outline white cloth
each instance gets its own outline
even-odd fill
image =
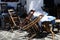
[[[44,12],[41,7],[43,6],[43,0],[27,0],[27,11],[29,12],[31,10],[35,10],[35,13],[33,14],[33,18],[38,17],[38,16],[43,14],[44,16],[39,22],[38,21],[39,25],[41,25],[41,22],[47,21],[51,21],[55,19],[56,18],[52,16],[48,16],[47,17],[48,13]]]
[[[41,20],[41,22],[47,21],[51,21],[55,19],[55,17],[51,16],[44,16]]]
[[[27,0],[27,12],[28,12],[33,9],[33,10],[37,10],[35,11],[40,10],[41,11],[42,10],[41,7],[43,7],[43,0]]]
[[[42,22],[47,21],[51,21],[55,19],[56,18],[52,16],[48,16],[48,13],[47,13],[43,11],[43,13],[39,12],[35,12],[33,15],[34,17],[32,18],[38,17],[40,15],[44,15],[44,16],[40,21]]]
[[[47,16],[49,15],[45,12],[41,13],[40,12],[36,12],[33,14],[33,18],[38,17],[40,15],[44,14],[44,17],[38,22],[41,27],[41,22],[47,21],[51,21],[55,19],[55,17],[51,16]]]

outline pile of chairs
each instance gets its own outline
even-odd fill
[[[34,11],[32,10],[30,11],[28,16],[24,19],[21,21],[21,18],[16,14],[12,14],[15,13],[13,9],[9,9],[11,10],[8,10],[9,16],[9,21],[11,30],[13,33],[14,28],[22,29],[23,30],[28,32],[29,34],[30,32],[30,38],[28,39],[31,39],[39,33],[40,31],[39,27],[37,23],[40,21],[43,16],[43,15],[38,16],[38,17],[33,20],[31,19],[34,13]],[[52,34],[52,40],[54,40],[54,32],[52,30],[52,24],[49,22],[45,22],[42,24],[42,28],[43,26],[44,28],[47,32],[51,32]]]
[[[9,10],[8,10],[10,17],[11,22],[10,20],[11,23],[12,21],[11,30],[13,33],[13,29],[16,27],[20,29],[24,30],[30,33],[31,37],[30,35],[30,39],[37,35],[38,32],[40,31],[38,25],[37,24],[43,16],[44,15],[41,15],[33,20],[31,20],[31,18],[33,15],[34,11],[32,10],[30,11],[28,16],[24,19],[23,18],[22,23],[20,20],[22,19],[18,16],[17,15],[13,17],[13,15],[16,15],[14,14],[10,13],[14,10],[11,9]],[[16,21],[18,21],[19,19],[19,22],[16,23]],[[16,20],[17,18],[18,20]],[[18,23],[18,25],[16,24]],[[14,20],[14,18],[15,18],[15,19]]]

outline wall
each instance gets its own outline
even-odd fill
[[[15,8],[16,8],[18,3],[20,3],[20,0],[17,2],[1,2],[1,0],[0,1],[0,3],[7,3],[9,7],[10,6],[11,6]]]
[[[59,4],[60,4],[60,0],[54,0],[56,5]]]
[[[19,3],[20,3],[20,0],[19,1],[19,2],[6,2],[8,5],[13,6],[15,9],[17,5]],[[60,0],[54,0],[56,5],[59,4],[60,4]],[[27,7],[29,7],[30,0],[27,0]],[[22,5],[24,5],[24,4],[26,0],[21,0]],[[0,3],[5,3],[5,2],[1,2],[1,0],[0,1]],[[28,10],[28,9],[27,8],[27,10]]]
[[[27,0],[27,12],[31,11],[29,10],[33,8],[33,9],[38,8],[40,8],[38,6],[42,7],[44,4],[43,5],[43,0]],[[38,3],[37,4],[37,2],[38,2]]]

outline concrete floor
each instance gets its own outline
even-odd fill
[[[12,33],[8,31],[6,31],[0,30],[0,40],[28,40],[28,37],[24,37],[29,34],[28,33],[24,31],[22,32],[18,32],[20,31],[16,30]],[[37,37],[31,40],[52,40],[52,38],[51,34],[43,33],[39,35],[41,37]],[[58,33],[56,33],[55,36],[55,40],[60,40],[60,32]]]

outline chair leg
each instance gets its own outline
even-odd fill
[[[13,28],[15,27],[11,27],[11,32],[13,32]]]
[[[36,33],[32,35],[28,40],[30,40],[37,35],[36,34]]]
[[[54,40],[54,31],[53,33],[52,28],[51,26],[50,31],[52,34],[52,40]]]
[[[36,31],[40,32],[38,31],[40,31],[38,25],[36,23],[35,26]]]
[[[47,32],[51,32],[52,34],[52,40],[54,40],[54,31],[53,33],[52,28],[51,26],[49,30],[49,27],[48,29],[46,25],[42,25],[45,27],[43,28],[46,28]]]

